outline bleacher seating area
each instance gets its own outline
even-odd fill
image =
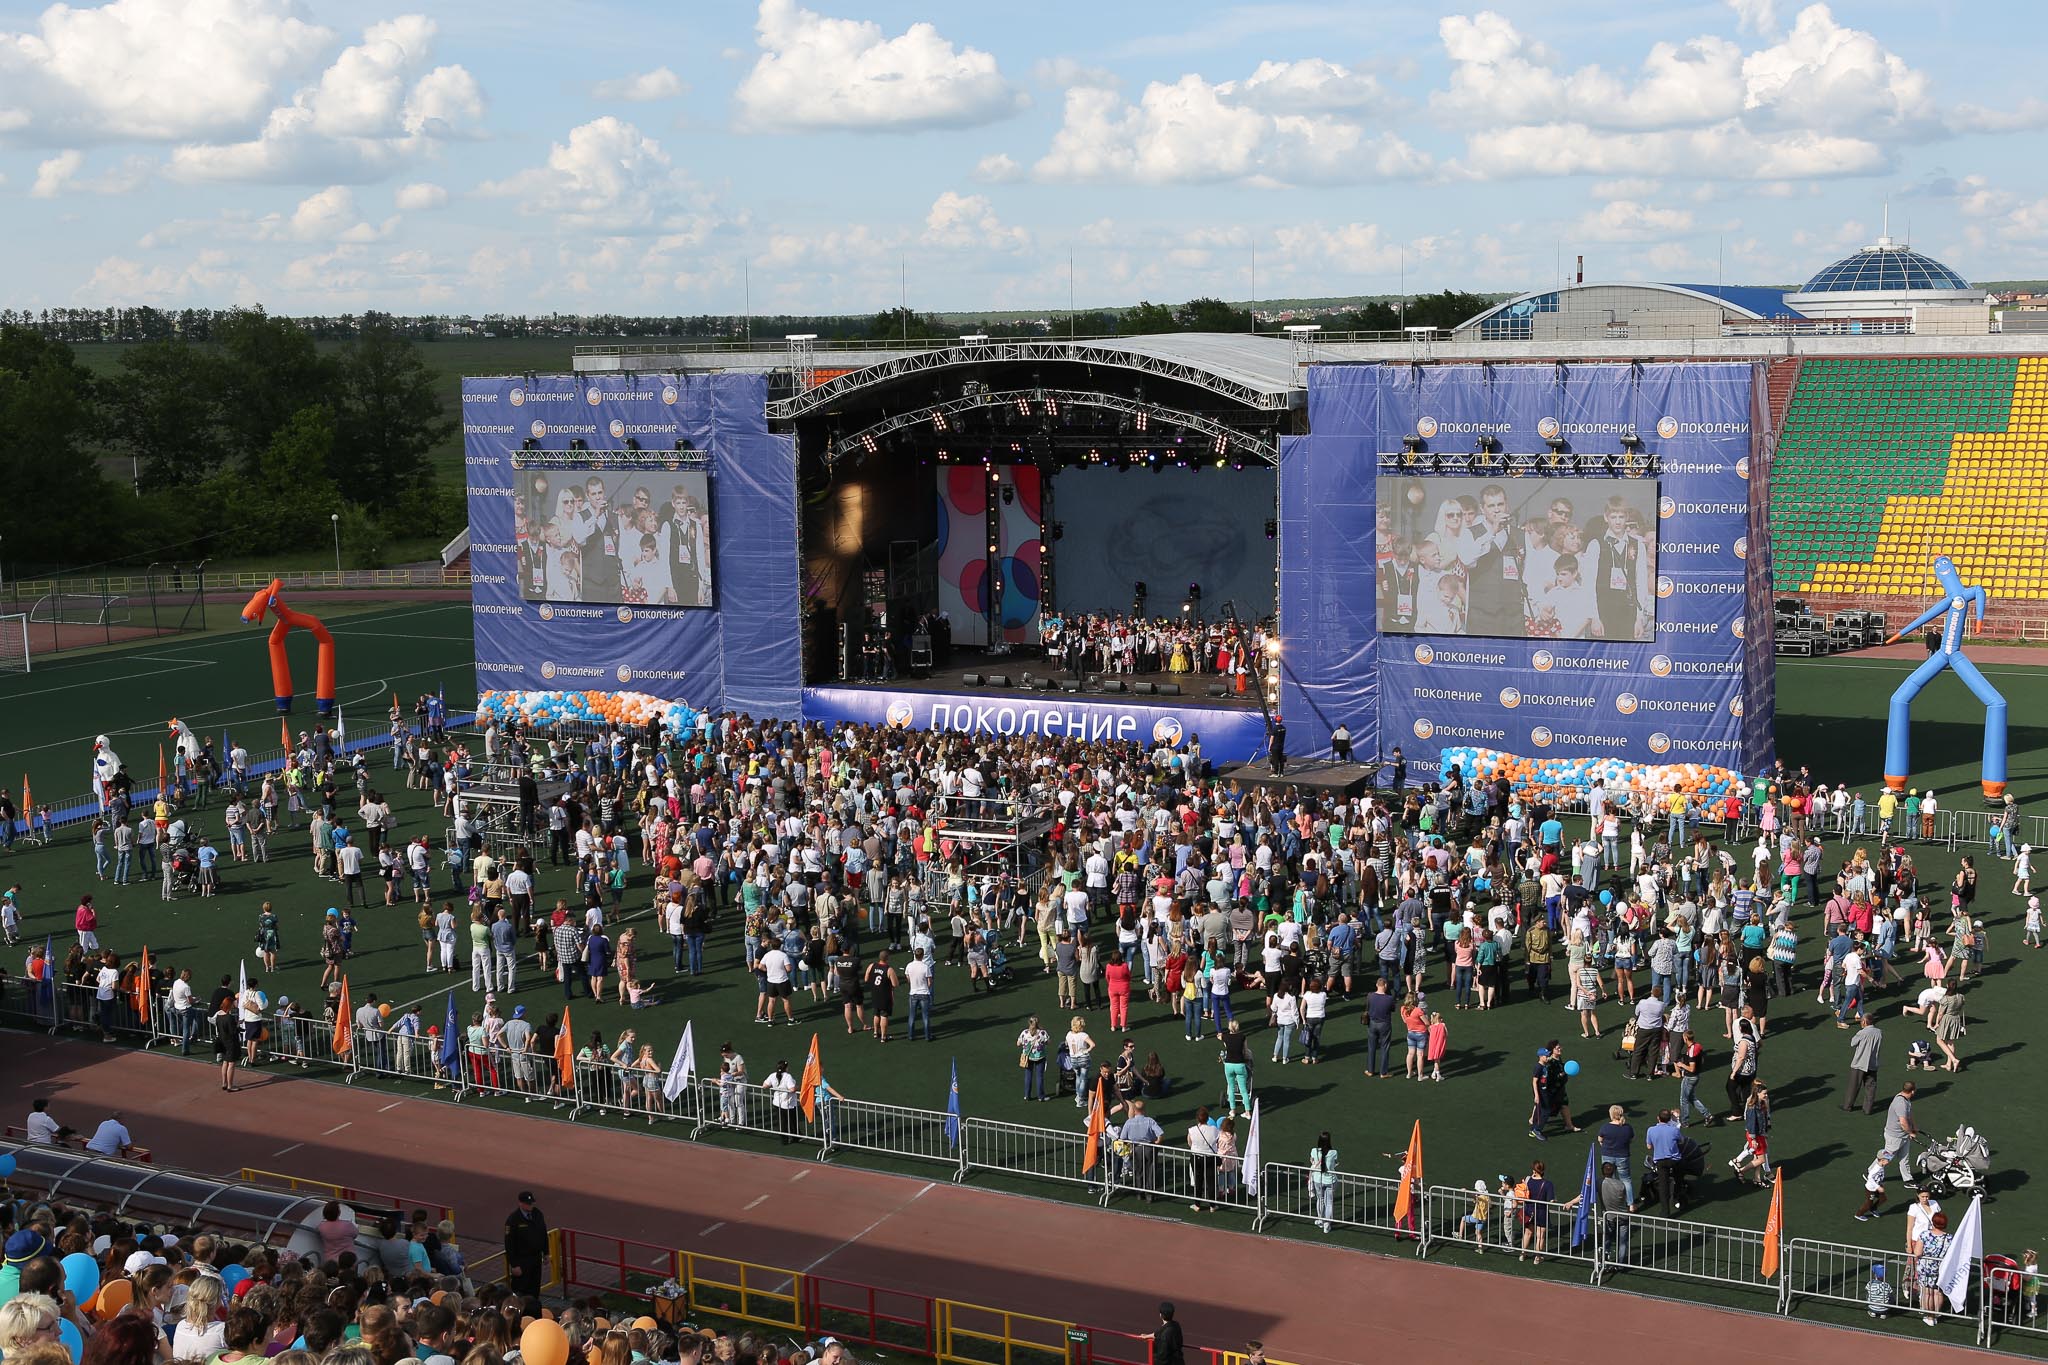
[[[1771,516],[1776,592],[1806,598],[1816,611],[1869,607],[1909,619],[1925,604],[1933,587],[1930,563],[1935,554],[1950,554],[1966,582],[1986,585],[1994,600],[1984,633],[2007,636],[2038,635],[2048,621],[2048,356],[1805,360],[1784,410],[1773,463]]]

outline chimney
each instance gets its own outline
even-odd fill
[[[1576,269],[1575,284],[1583,285],[1584,281],[1584,257],[1582,253],[1576,256]]]

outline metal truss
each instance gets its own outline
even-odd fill
[[[1118,368],[1192,385],[1258,411],[1287,411],[1291,405],[1291,394],[1263,392],[1192,364],[1066,340],[1004,340],[936,348],[868,365],[767,404],[767,416],[773,420],[789,420],[808,415],[862,390],[884,386],[913,375],[946,368],[1002,362],[1063,362]]]
[[[891,416],[837,440],[830,448],[827,457],[834,460],[875,453],[881,441],[892,434],[924,426],[946,433],[954,417],[975,411],[1009,410],[1022,417],[1055,418],[1068,408],[1106,410],[1139,421],[1137,432],[1117,434],[1119,440],[1171,449],[1164,432],[1170,426],[1209,439],[1208,452],[1222,458],[1277,464],[1277,448],[1272,440],[1231,426],[1208,415],[1095,391],[1032,388],[1015,390],[982,391]],[[1147,440],[1153,430],[1160,432],[1157,440]]]

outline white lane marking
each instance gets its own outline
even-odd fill
[[[345,1121],[325,1131],[321,1136],[328,1136],[338,1132],[351,1125],[351,1121]]]
[[[807,1177],[812,1172],[807,1168],[798,1171],[790,1177],[792,1184]]]
[[[388,1112],[392,1109],[399,1107],[405,1102],[404,1101],[396,1101],[383,1107],[376,1112],[380,1113]]]
[[[936,1187],[936,1182],[929,1182],[897,1208],[883,1213],[860,1232],[842,1241],[805,1267],[802,1273],[809,1274],[842,1251],[860,1241],[893,1216],[904,1211],[926,1193]]]
[[[768,1200],[771,1196],[767,1194],[763,1194],[745,1206],[745,1211],[750,1211]]]
[[[700,1237],[707,1236],[726,1225],[724,1220],[712,1223],[700,1232]]]
[[[303,1142],[299,1142],[280,1149],[273,1153],[273,1157],[282,1156],[303,1146]]]

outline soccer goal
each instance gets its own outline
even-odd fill
[[[38,623],[101,626],[129,623],[129,604],[126,596],[92,593],[49,593],[38,599],[29,612],[30,619]]]
[[[31,665],[27,613],[18,613],[9,615],[0,615],[0,674],[30,671]]]

